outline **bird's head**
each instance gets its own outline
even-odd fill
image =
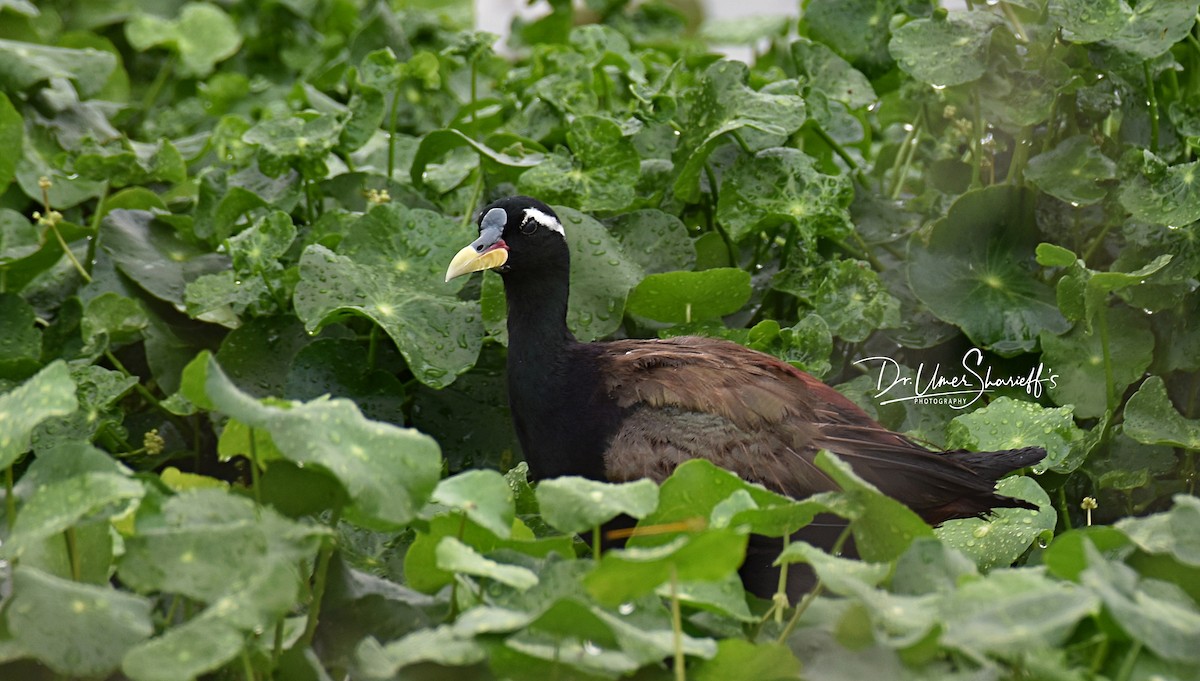
[[[568,265],[569,259],[563,227],[555,212],[545,203],[526,196],[513,196],[496,201],[483,208],[477,220],[479,237],[455,255],[446,271],[446,281],[471,272],[493,269],[501,273],[530,273],[547,267]]]

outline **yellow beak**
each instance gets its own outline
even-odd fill
[[[508,258],[508,249],[501,247],[477,253],[473,246],[466,246],[454,256],[447,269],[445,281],[449,281],[456,277],[473,272],[497,268],[505,264]]]

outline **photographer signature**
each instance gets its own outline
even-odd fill
[[[1041,398],[1045,386],[1056,387],[1058,375],[1039,363],[1023,376],[993,377],[992,367],[983,367],[983,352],[976,347],[965,352],[961,362],[963,373],[944,372],[940,363],[936,363],[929,370],[923,362],[918,365],[914,376],[902,374],[905,367],[894,359],[883,356],[872,356],[855,361],[854,365],[879,363],[874,397],[879,398],[891,395],[879,404],[885,405],[895,402],[914,401],[921,403],[946,403],[956,410],[971,406],[985,394],[1000,388],[1022,388],[1032,397]]]

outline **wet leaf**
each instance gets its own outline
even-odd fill
[[[35,325],[36,315],[32,306],[22,298],[14,293],[0,293],[0,377],[11,379],[24,379],[36,372],[40,365],[42,335]]]
[[[581,116],[574,121],[565,134],[569,153],[561,151],[548,156],[521,175],[517,185],[521,192],[538,196],[550,204],[566,204],[584,211],[615,211],[623,209],[632,203],[640,166],[637,152],[632,142],[614,121],[596,116]]]
[[[1139,1],[1131,13],[1126,6],[1116,10],[1120,20],[1120,30],[1108,37],[1107,42],[1144,60],[1152,59],[1161,55],[1186,36],[1190,30],[1200,4],[1194,0],[1175,2],[1159,0]],[[1106,20],[1103,22],[1106,27],[1118,19]]]
[[[889,48],[901,68],[919,80],[939,88],[963,84],[979,79],[988,69],[987,54],[993,31],[1003,23],[999,17],[988,12],[955,12],[942,17],[915,20],[901,26],[893,32]]]
[[[384,268],[374,264],[361,263],[352,258],[335,254],[322,246],[309,246],[300,259],[300,280],[296,288],[294,300],[297,314],[311,333],[352,313],[360,314],[371,319],[387,332],[405,357],[410,369],[425,385],[442,388],[474,364],[481,345],[482,331],[477,304],[459,300],[449,292],[436,292],[412,286],[411,277],[395,268]]]
[[[1116,178],[1116,163],[1110,159],[1085,135],[1076,135],[1061,142],[1051,150],[1031,158],[1025,170],[1025,178],[1041,190],[1075,206],[1092,204],[1102,200],[1108,193],[1099,183]]]
[[[59,578],[30,567],[20,566],[13,573],[13,594],[5,609],[8,628],[17,642],[38,660],[60,674],[84,677],[105,677],[117,668],[125,652],[152,634],[151,603],[145,598],[117,590],[108,585],[100,586],[86,585]]]
[[[636,547],[609,551],[603,554],[595,570],[586,576],[584,581],[589,593],[602,603],[614,606],[650,592],[673,576],[680,581],[718,580],[732,574],[743,561],[748,534],[730,529],[715,529],[679,536],[668,543],[653,547]]]
[[[285,406],[268,406],[237,389],[210,358],[204,389],[215,408],[251,426],[266,430],[282,454],[293,462],[320,466],[339,480],[353,502],[347,510],[349,519],[369,527],[395,527],[410,522],[432,492],[440,475],[440,458],[436,443],[416,431],[367,420],[352,402],[342,399],[319,399],[304,403],[292,403]]]
[[[228,265],[228,258],[202,249],[181,239],[175,231],[148,211],[119,209],[112,211],[103,219],[101,226],[101,245],[112,258],[119,270],[155,297],[173,304],[178,310],[183,311],[184,294],[188,283],[200,275],[226,269]]]
[[[177,20],[163,19],[151,14],[137,14],[125,26],[125,35],[135,50],[144,51],[157,46],[166,47],[179,55],[179,74],[186,77],[206,77],[213,71],[215,65],[236,53],[241,45],[242,39],[232,18],[216,5],[198,2],[189,2],[183,5]]]
[[[688,323],[716,318],[738,311],[751,296],[750,275],[745,270],[730,268],[715,268],[697,272],[672,272],[648,275],[630,294],[627,303],[627,312],[667,323]]]
[[[1200,161],[1175,165],[1170,165],[1149,151],[1143,151],[1141,166],[1132,177],[1124,178],[1119,198],[1121,203],[1137,220],[1178,227],[1200,220]]]
[[[1125,417],[1124,432],[1132,438],[1146,444],[1158,444],[1189,449],[1200,449],[1200,421],[1182,417],[1172,404],[1161,377],[1151,375],[1129,400],[1124,411]]]
[[[483,661],[486,656],[486,649],[470,635],[460,632],[457,627],[443,626],[435,628],[419,630],[382,647],[374,638],[369,638],[360,643],[356,652],[357,661],[364,672],[374,678],[384,678],[393,676],[404,667],[423,662],[429,662],[451,666],[464,666]]]
[[[52,363],[19,386],[0,396],[0,419],[5,425],[0,434],[0,468],[7,468],[22,454],[29,450],[31,433],[38,424],[50,417],[68,415],[78,407],[75,388],[66,364],[60,360]]]
[[[581,341],[588,341],[606,336],[619,327],[622,320],[626,297],[631,289],[641,280],[643,273],[626,255],[620,243],[601,223],[579,211],[562,206],[553,206],[564,226],[568,243],[571,249],[571,295],[568,303],[567,320],[568,326]]]
[[[1031,223],[1023,219],[1022,204],[1032,196],[1000,185],[980,190],[970,191],[956,200],[945,217],[932,224],[927,245],[915,237],[911,243],[907,274],[914,293],[940,319],[959,326],[978,345],[1005,354],[1031,350],[1041,332],[1062,333],[1069,327],[1055,304],[1053,292],[1048,286],[1032,276],[1036,236],[1030,231]]]
[[[726,135],[756,131],[780,137],[796,132],[806,119],[803,99],[793,95],[773,95],[756,92],[745,85],[748,69],[742,62],[723,60],[709,66],[700,80],[699,91],[694,94],[689,111],[689,123],[680,139],[674,159],[679,172],[674,184],[674,193],[682,200],[695,202],[700,197],[700,177],[711,153],[724,141],[728,141]]]
[[[0,88],[9,92],[22,92],[36,84],[59,78],[70,79],[82,96],[87,97],[98,93],[118,63],[111,53],[94,49],[73,49],[9,40],[0,40]]]
[[[1038,510],[1014,508],[994,508],[987,517],[950,520],[935,529],[935,533],[942,541],[973,559],[981,570],[1012,565],[1040,537],[1048,537],[1053,533],[1057,520],[1057,513],[1044,490],[1031,477],[1015,476],[1001,480],[997,485],[998,494],[1028,501],[1038,506]]]
[[[510,538],[514,516],[513,494],[508,483],[499,472],[488,470],[468,470],[441,481],[433,492],[431,499],[436,503],[462,510],[469,518],[504,539]]]
[[[762,643],[758,644],[738,639],[726,639],[718,642],[716,655],[712,659],[701,662],[689,676],[697,681],[719,681],[735,678],[752,678],[762,681],[774,681],[797,678],[800,672],[801,664],[787,646],[777,643]]]
[[[427,170],[435,161],[444,157],[450,152],[456,149],[467,147],[497,166],[518,171],[536,166],[545,160],[544,150],[535,148],[525,150],[519,154],[496,150],[467,136],[457,129],[433,130],[422,137],[411,166],[411,178],[415,187],[422,187],[427,181]]]
[[[696,263],[696,248],[688,233],[686,225],[676,216],[656,209],[645,209],[625,212],[604,221],[610,232],[616,236],[628,258],[648,274],[652,274],[693,269]]]
[[[1085,436],[1075,424],[1071,407],[1045,408],[1032,401],[1020,400],[1001,396],[982,408],[956,417],[947,427],[947,447],[953,449],[967,449],[980,452],[1000,451],[1035,446],[1043,447],[1048,454],[1043,460],[1033,465],[1033,471],[1038,474],[1057,467],[1069,454],[1073,446]]]
[[[1184,565],[1200,567],[1200,498],[1180,493],[1174,497],[1174,506],[1168,511],[1149,516],[1124,518],[1115,524],[1116,529],[1122,531],[1140,550],[1153,554],[1169,554]]]
[[[826,175],[817,170],[813,159],[799,150],[787,148],[768,148],[752,156],[740,156],[725,177],[718,201],[717,218],[727,225],[732,238],[739,241],[757,233],[761,228],[782,222],[793,224],[804,239],[822,236],[838,239],[845,237],[851,228],[848,208],[853,197],[853,190],[848,177]]]
[[[1048,7],[1051,17],[1065,28],[1065,37],[1076,42],[1086,43],[1099,41],[1113,36],[1133,19],[1133,13],[1126,0],[1050,0]]]
[[[824,44],[801,38],[791,44],[791,54],[800,72],[807,76],[808,86],[824,94],[827,98],[844,103],[850,109],[858,109],[869,105],[876,101],[875,91],[866,76]]]
[[[635,518],[645,517],[656,508],[658,501],[658,486],[646,479],[625,483],[611,483],[595,481],[574,476],[564,476],[543,481],[536,488],[537,501],[543,518],[547,523],[559,530],[570,533],[583,533],[621,514],[626,514]]]
[[[141,340],[143,331],[150,323],[145,309],[139,301],[113,292],[107,292],[87,302],[80,325],[80,329],[86,342],[90,344],[103,344],[102,338],[106,338],[108,346],[117,347]]]
[[[1044,333],[1041,339],[1044,363],[1059,375],[1054,384],[1048,386],[1048,392],[1057,404],[1072,405],[1078,418],[1100,417],[1107,409],[1107,383],[1101,332],[1086,333],[1081,326],[1077,326],[1062,337]],[[1111,369],[1114,395],[1121,395],[1129,385],[1141,378],[1152,361],[1154,345],[1154,337],[1144,316],[1124,306],[1108,311],[1109,329],[1120,329],[1120,333],[1110,333],[1108,350]]]
[[[437,563],[438,567],[449,572],[487,578],[523,591],[537,584],[538,579],[535,573],[524,567],[500,563],[486,558],[467,545],[452,537],[446,537],[441,540],[436,549]]]
[[[950,647],[978,653],[1012,654],[1034,647],[1063,645],[1080,620],[1099,612],[1099,601],[1094,594],[1069,582],[1051,580],[1033,570],[997,570],[984,577],[969,581],[943,601],[941,613],[945,618],[940,642]]]
[[[901,4],[898,0],[810,0],[805,9],[804,16],[812,38],[829,46],[841,56],[859,67],[876,72],[886,71],[893,59],[888,50],[891,18],[898,11]]]
[[[933,530],[914,512],[899,502],[881,493],[874,487],[857,476],[850,466],[826,451],[822,451],[816,457],[815,464],[839,485],[846,496],[854,503],[862,508],[861,515],[851,519],[850,525],[858,552],[864,560],[877,562],[893,560],[904,552],[915,538],[932,535]]]

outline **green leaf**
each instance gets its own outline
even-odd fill
[[[690,93],[689,122],[678,144],[674,159],[679,172],[674,184],[675,195],[685,201],[696,202],[700,195],[700,176],[710,154],[731,134],[759,131],[778,138],[797,131],[806,119],[803,98],[793,95],[771,95],[757,92],[746,86],[748,67],[741,62],[721,60],[708,67],[700,79],[697,91]]]
[[[1200,5],[1196,0],[1184,0],[1176,2],[1157,0],[1146,1],[1142,0],[1131,13],[1125,8],[1119,9],[1120,30],[1107,38],[1107,43],[1131,53],[1142,60],[1150,60],[1162,55],[1189,33]],[[1110,25],[1110,21],[1105,21],[1105,26]]]
[[[461,509],[469,518],[505,540],[511,536],[514,513],[514,501],[512,489],[500,473],[490,470],[468,470],[441,481],[435,489],[431,497],[432,501],[453,508]]]
[[[1163,659],[1194,664],[1200,663],[1200,650],[1194,644],[1200,637],[1200,613],[1193,601],[1178,589],[1167,583],[1143,580],[1128,566],[1107,560],[1089,543],[1085,548],[1088,566],[1080,575],[1082,583],[1100,596],[1106,610],[1130,638],[1143,644]]]
[[[748,535],[731,529],[715,529],[679,536],[665,545],[647,548],[629,548],[609,551],[603,554],[595,570],[586,576],[584,581],[589,593],[603,604],[614,606],[650,592],[673,577],[681,581],[719,580],[733,573],[743,561]]]
[[[626,483],[608,483],[572,476],[564,476],[543,481],[536,487],[536,496],[543,519],[551,526],[568,533],[583,533],[621,514],[626,514],[636,518],[643,518],[653,511],[658,503],[658,488],[651,480],[643,479]]]
[[[997,570],[984,577],[968,581],[942,601],[943,631],[940,638],[943,645],[974,654],[1012,655],[1033,647],[1057,647],[1065,643],[1079,621],[1098,612],[1100,604],[1094,594],[1071,583],[1052,580],[1033,570]]]
[[[953,449],[967,449],[980,452],[1016,449],[1033,446],[1040,446],[1047,450],[1047,456],[1032,467],[1034,472],[1040,474],[1057,466],[1067,457],[1073,447],[1085,434],[1075,426],[1071,407],[1045,408],[1033,402],[1005,397],[999,397],[985,407],[957,417],[946,427],[947,447]]]
[[[751,294],[750,275],[744,270],[732,268],[716,268],[697,272],[682,271],[648,275],[630,294],[627,303],[627,312],[667,323],[688,323],[718,318],[737,311],[749,300]]]
[[[1194,450],[1200,448],[1200,420],[1186,419],[1174,408],[1168,395],[1162,377],[1150,376],[1139,388],[1126,405],[1124,412],[1124,432],[1132,438],[1145,444],[1158,444]]]
[[[451,666],[467,666],[483,661],[486,657],[486,649],[469,634],[463,634],[457,626],[440,626],[435,628],[418,630],[382,647],[374,638],[367,638],[360,643],[356,651],[357,662],[363,671],[372,678],[385,678],[394,676],[404,667],[423,662]]]
[[[571,295],[568,303],[567,318],[568,326],[581,341],[588,341],[607,336],[620,326],[627,294],[642,279],[643,273],[626,255],[620,243],[601,223],[579,211],[563,206],[553,206],[563,223],[571,252]]]
[[[42,337],[35,324],[36,314],[32,306],[16,293],[0,293],[0,377],[11,379],[24,379],[35,373],[40,365]]]
[[[1179,494],[1174,496],[1174,506],[1168,511],[1144,517],[1127,517],[1118,521],[1114,526],[1126,535],[1140,550],[1153,554],[1169,554],[1184,565],[1200,567],[1200,499],[1192,495]]]
[[[74,167],[79,174],[90,179],[106,181],[115,187],[122,187],[159,182],[178,183],[186,181],[187,173],[184,161],[179,151],[169,141],[161,140],[156,144],[139,143],[124,139],[102,145],[92,144],[85,145],[75,160]]]
[[[565,134],[570,153],[559,152],[548,156],[521,175],[517,186],[521,192],[538,196],[548,203],[573,205],[583,211],[619,211],[632,203],[640,167],[638,154],[632,142],[614,121],[598,116],[581,116],[573,121]]]
[[[216,64],[235,54],[241,45],[242,39],[232,18],[219,7],[208,3],[188,2],[183,7],[177,20],[166,20],[151,14],[135,14],[125,26],[125,34],[131,46],[142,52],[157,46],[169,48],[179,55],[179,70],[181,76],[203,78],[212,72]]]
[[[469,546],[452,537],[444,537],[439,543],[436,550],[438,568],[451,572],[487,578],[523,591],[532,587],[538,583],[538,576],[529,569],[515,565],[502,564],[484,557]]]
[[[15,178],[17,163],[21,156],[21,150],[23,146],[24,124],[22,116],[5,93],[0,92],[0,151],[0,177],[0,192],[4,192]],[[6,239],[0,231],[0,263],[9,256],[9,244],[5,243]]]
[[[100,244],[117,265],[118,269],[153,296],[173,304],[180,311],[184,310],[184,296],[187,284],[198,276],[228,268],[228,258],[202,249],[184,240],[170,227],[149,211],[120,209],[109,212],[102,221],[100,231]]]
[[[901,26],[893,32],[889,48],[902,69],[917,79],[939,88],[963,84],[979,79],[988,69],[987,54],[993,31],[1004,22],[998,16],[987,12],[955,12],[941,17],[915,20]]]
[[[413,185],[419,188],[426,184],[428,168],[438,159],[459,148],[467,147],[471,149],[496,167],[518,171],[537,166],[545,160],[544,150],[538,149],[511,148],[512,153],[496,150],[454,129],[433,130],[422,137],[412,162],[410,175]]]
[[[862,508],[862,514],[852,519],[850,525],[860,556],[865,560],[875,562],[892,560],[903,553],[915,538],[934,534],[929,526],[913,511],[899,502],[881,493],[874,487],[857,476],[849,465],[828,452],[822,451],[816,457],[815,464],[831,478],[854,503]]]
[[[297,400],[312,400],[326,394],[354,400],[365,416],[375,421],[402,422],[406,396],[404,386],[394,374],[386,370],[370,367],[368,348],[350,339],[330,339],[317,339],[305,345],[296,352],[291,362],[281,394]],[[425,428],[415,421],[413,425]]]
[[[313,333],[351,312],[362,314],[381,326],[397,345],[415,376],[423,383],[432,387],[444,387],[475,363],[482,343],[482,328],[477,304],[460,300],[453,296],[451,286],[444,292],[435,292],[413,286],[412,277],[399,269],[399,264],[387,268],[359,262],[352,258],[335,254],[322,246],[315,245],[307,247],[300,259],[300,279],[293,294],[296,313],[304,321],[306,329]],[[423,270],[427,265],[423,260],[417,263]]]
[[[862,73],[824,44],[811,41],[802,37],[791,43],[791,54],[799,72],[807,76],[807,84],[812,88],[824,94],[827,98],[844,103],[848,108],[853,110],[868,106],[876,101],[877,97],[869,79]]]
[[[254,221],[251,226],[228,240],[228,252],[232,259],[234,269],[244,275],[263,272],[276,265],[276,261],[288,250],[296,236],[296,228],[289,215],[281,211],[273,211]]]
[[[150,323],[147,313],[140,301],[126,297],[114,292],[107,292],[88,301],[80,325],[81,332],[86,343],[91,344],[102,344],[101,338],[107,338],[107,344],[112,347],[117,347],[141,340],[143,331]]]
[[[947,521],[933,531],[945,543],[972,558],[981,570],[1012,565],[1040,537],[1051,537],[1057,522],[1057,514],[1044,490],[1033,479],[1023,476],[1004,478],[997,485],[997,494],[1029,501],[1038,506],[1038,510],[1014,508],[996,508],[984,518],[967,518]]]
[[[321,466],[339,480],[349,494],[351,505],[347,508],[348,518],[369,527],[395,527],[409,523],[431,494],[440,476],[441,461],[437,445],[433,440],[415,431],[365,419],[354,403],[343,399],[319,399],[305,403],[290,403],[285,406],[267,406],[241,391],[228,379],[214,360],[208,359],[205,391],[215,408],[249,425],[269,432],[278,450],[292,462]]]
[[[892,328],[900,325],[900,302],[890,294],[878,275],[863,262],[842,259],[829,261],[814,269],[784,269],[772,280],[772,287],[795,296],[808,303],[826,324],[831,334],[852,342],[861,342],[878,328]]]
[[[38,476],[40,483],[36,490],[25,502],[12,527],[11,533],[4,545],[4,555],[18,558],[22,552],[37,542],[82,523],[123,515],[146,493],[141,483],[130,479],[127,471],[106,471],[94,470],[68,476],[47,474]],[[99,451],[77,442],[41,452],[36,461],[37,470],[63,469],[68,464],[62,460],[99,455]]]
[[[1115,35],[1128,23],[1133,20],[1133,13],[1126,0],[1050,0],[1048,6],[1052,19],[1063,26],[1066,38],[1074,42],[1087,43],[1100,41]]]
[[[1078,582],[1080,575],[1087,566],[1086,546],[1093,546],[1103,554],[1105,558],[1113,560],[1123,560],[1131,551],[1132,545],[1128,536],[1118,529],[1104,525],[1092,525],[1071,530],[1056,536],[1043,555],[1043,561],[1049,573],[1062,579]]]
[[[1001,185],[968,192],[954,202],[945,217],[932,224],[927,245],[915,236],[910,242],[907,276],[914,293],[939,319],[960,326],[974,343],[1005,355],[1031,350],[1042,332],[1061,333],[1067,330],[1067,323],[1057,308],[1052,290],[1033,276],[1036,236],[1032,231],[1032,223],[1024,218],[1023,203],[1033,200],[1030,194]]]
[[[270,594],[241,594],[265,569],[312,556],[317,544],[311,539],[320,532],[290,522],[269,509],[257,507],[247,499],[236,496],[221,488],[206,488],[186,492],[170,498],[162,505],[161,517],[139,513],[138,532],[126,540],[126,552],[118,566],[122,581],[139,591],[151,593],[160,591],[179,594],[206,603],[213,603],[230,594],[249,599],[246,608],[268,610],[276,606],[269,600]],[[291,579],[293,590],[297,586],[294,575]]]
[[[686,225],[676,216],[656,209],[645,209],[625,212],[604,221],[610,232],[616,236],[629,259],[648,274],[653,274],[693,269],[696,263],[696,247],[689,235]]]
[[[888,51],[891,19],[902,4],[897,0],[810,0],[805,7],[804,18],[812,38],[829,46],[845,59],[873,73],[886,71],[891,66],[892,58]]]
[[[68,415],[77,408],[76,389],[65,363],[60,360],[52,363],[19,386],[0,397],[0,422],[5,426],[0,432],[0,468],[6,468],[12,465],[20,455],[29,450],[31,433],[38,424],[50,417]]]
[[[1143,150],[1141,166],[1133,176],[1124,179],[1119,197],[1120,202],[1138,221],[1181,227],[1200,219],[1200,161],[1170,165],[1148,150]]]
[[[203,614],[129,651],[122,663],[122,671],[134,681],[193,681],[204,673],[216,670],[239,653],[243,649],[245,634],[214,617]]]
[[[740,156],[725,176],[718,201],[717,218],[726,225],[732,238],[739,241],[755,234],[762,228],[780,223],[792,223],[803,238],[810,239],[820,235],[837,239],[845,237],[851,228],[848,208],[853,197],[853,189],[848,177],[825,175],[817,170],[814,159],[798,150],[789,148],[769,148],[750,156]]]
[[[1116,175],[1116,163],[1107,157],[1088,135],[1076,135],[1060,142],[1053,149],[1035,156],[1029,160],[1024,172],[1025,178],[1039,189],[1074,206],[1090,205],[1100,201],[1107,195],[1107,190],[1098,183],[1114,179]]]
[[[1100,332],[1088,333],[1079,325],[1063,336],[1043,334],[1041,340],[1043,351],[1042,360],[1058,377],[1047,389],[1056,403],[1073,406],[1077,418],[1101,417],[1107,410],[1107,383],[1104,364],[1104,350]],[[1128,386],[1142,377],[1152,361],[1154,346],[1154,337],[1144,316],[1126,307],[1119,307],[1108,311],[1108,327],[1120,333],[1109,332],[1108,345],[1109,361],[1112,371],[1113,393],[1120,396]]]
[[[843,558],[831,555],[816,547],[802,541],[788,544],[774,564],[807,563],[811,566],[823,585],[834,593],[841,594],[854,593],[850,583],[876,587],[892,572],[892,566],[888,563],[875,563]]]
[[[712,659],[700,662],[693,670],[689,670],[689,677],[697,681],[723,681],[737,678],[764,681],[776,681],[799,678],[801,665],[787,645],[779,643],[754,643],[744,640],[731,638],[718,641],[716,654]]]
[[[16,641],[39,661],[60,674],[81,677],[106,677],[116,669],[127,650],[152,635],[151,602],[144,598],[119,591],[107,585],[99,586],[87,585],[56,577],[26,566],[18,566],[13,573],[13,592],[5,610],[8,628]]]
[[[0,89],[12,93],[25,91],[36,84],[59,78],[71,79],[82,98],[98,94],[118,64],[113,54],[95,49],[70,49],[26,42],[0,40]]]

